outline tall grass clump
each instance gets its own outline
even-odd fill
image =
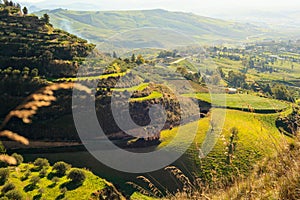
[[[29,145],[29,140],[26,138],[10,130],[5,130],[5,127],[9,121],[13,118],[17,118],[22,119],[23,123],[28,124],[32,122],[31,118],[35,115],[40,108],[50,106],[56,99],[54,92],[58,90],[65,90],[75,88],[78,90],[83,91],[87,93],[91,93],[90,89],[82,85],[73,83],[59,83],[55,84],[52,84],[42,88],[29,96],[18,106],[7,115],[0,126],[0,137],[5,137],[20,143],[24,145]],[[10,156],[2,154],[0,157],[0,161],[7,163],[11,165],[17,165],[19,162],[15,156]]]

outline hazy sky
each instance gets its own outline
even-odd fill
[[[207,8],[211,9],[218,8],[216,9],[223,8],[233,9],[248,8],[256,8],[267,9],[274,8],[272,9],[291,8],[300,7],[300,0],[63,0],[65,1],[57,0],[19,0],[19,2],[26,2],[39,3],[44,2],[48,4],[71,4],[77,2],[85,3],[89,3],[97,5],[102,5],[104,9],[110,8],[113,9],[118,9],[124,7],[124,9],[131,8],[135,9],[136,8],[140,9],[153,8],[170,8],[180,10],[190,10]],[[97,8],[101,10],[101,7]]]
[[[278,11],[283,10],[300,10],[300,0],[232,0],[63,0],[65,1],[57,0],[18,0],[24,4],[35,3],[38,7],[47,8],[53,8],[62,7],[71,9],[84,10],[122,10],[145,9],[149,9],[160,8],[168,10],[184,11],[207,15],[219,13],[242,12],[248,10],[253,10],[270,11],[274,10]]]

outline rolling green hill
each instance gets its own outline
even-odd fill
[[[209,43],[238,42],[245,41],[248,36],[269,32],[253,25],[230,22],[196,15],[191,13],[175,12],[171,12],[159,9],[153,10],[129,11],[75,11],[60,9],[54,10],[44,10],[35,14],[41,16],[45,13],[49,14],[51,22],[57,27],[64,29],[71,33],[79,35],[93,42],[97,43],[102,42],[111,37],[116,36],[109,40],[114,44],[115,42],[124,47],[169,47],[173,45],[190,44],[195,40],[201,43]],[[267,37],[264,33],[262,37]]]
[[[4,183],[0,186],[1,190],[1,195],[3,199],[3,196],[8,197],[8,199],[20,199],[16,197],[17,196],[12,197],[12,191],[22,196],[22,199],[99,199],[105,194],[107,198],[124,199],[121,194],[117,191],[113,185],[105,180],[100,178],[96,176],[91,172],[85,169],[76,169],[80,171],[85,174],[85,179],[82,184],[76,184],[71,181],[66,175],[59,177],[55,175],[55,171],[51,166],[45,167],[39,171],[40,170],[36,170],[36,165],[24,163],[19,166],[9,167],[5,168],[1,168],[2,175],[7,169],[8,176]],[[106,192],[111,191],[111,196],[107,196]],[[68,172],[75,169],[75,168],[71,168]]]

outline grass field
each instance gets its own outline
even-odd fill
[[[140,84],[140,85],[129,88],[115,88],[111,89],[114,91],[121,92],[127,91],[130,92],[137,91],[141,91],[148,87],[149,85],[149,83],[144,83]]]
[[[107,75],[93,76],[84,77],[68,78],[62,78],[51,80],[55,82],[59,82],[66,81],[64,82],[73,81],[78,81],[93,80],[97,80],[106,79],[112,77],[125,76],[127,72],[122,72],[122,73],[106,74]]]
[[[249,174],[256,162],[265,157],[271,156],[277,153],[276,147],[290,139],[281,134],[276,127],[275,122],[276,118],[281,114],[260,114],[250,113],[234,110],[226,109],[226,117],[222,133],[218,139],[212,151],[203,159],[199,160],[199,152],[196,147],[196,143],[200,147],[206,136],[206,133],[210,125],[210,117],[204,118],[198,121],[183,125],[182,131],[184,131],[183,135],[190,134],[193,127],[198,126],[197,134],[193,144],[182,159],[183,160],[188,160],[192,163],[199,163],[196,165],[183,164],[187,162],[182,162],[182,166],[177,166],[182,169],[188,169],[189,172],[194,172],[200,176],[204,180],[216,183],[216,181],[221,181],[218,183],[226,182],[233,176]],[[226,163],[226,148],[231,134],[230,130],[234,127],[238,129],[236,144],[232,164]],[[177,126],[171,130],[166,130],[161,133],[162,142],[158,148],[161,148],[169,144],[176,134],[178,130]],[[180,148],[182,144],[186,142],[186,138],[182,137],[180,142],[173,146],[175,150]],[[220,110],[222,109],[213,109],[213,112]]]
[[[297,80],[300,75],[300,64],[295,62],[291,63],[290,61],[280,60],[279,60],[269,65],[275,69],[277,70],[272,73],[261,73],[254,69],[248,69],[247,74],[247,78],[253,80],[260,82],[263,81],[283,81],[291,83],[289,82],[296,80]],[[214,63],[205,63],[203,64],[209,65],[214,64],[217,66],[222,68],[225,73],[227,73],[231,70],[237,71],[244,68],[242,61],[234,61],[227,58],[215,58],[213,59]]]
[[[90,199],[92,193],[98,190],[104,189],[108,183],[105,180],[98,177],[86,170],[84,170],[86,175],[86,179],[81,186],[77,187],[73,187],[70,183],[66,176],[59,178],[56,184],[51,181],[52,176],[48,174],[50,174],[52,170],[52,167],[49,167],[47,170],[48,177],[41,178],[39,183],[34,187],[31,186],[30,179],[35,176],[39,176],[39,172],[32,171],[28,179],[21,181],[23,175],[26,170],[34,168],[34,164],[22,164],[17,167],[9,167],[10,173],[9,178],[7,182],[13,183],[16,187],[16,189],[22,193],[24,199],[41,199],[45,198],[46,199],[76,199],[81,200]],[[65,195],[62,195],[61,190],[64,186],[67,189]],[[40,193],[39,192],[40,188],[43,190],[42,197],[38,197]],[[0,188],[1,190],[3,186],[1,186]]]
[[[276,127],[275,122],[278,116],[287,114],[291,110],[289,109],[283,113],[267,114],[257,114],[227,109],[225,122],[221,135],[216,139],[216,144],[211,152],[204,158],[200,160],[198,147],[201,147],[210,125],[211,118],[207,117],[184,125],[181,130],[182,135],[172,147],[176,151],[180,151],[183,143],[188,143],[186,135],[191,134],[195,127],[198,127],[196,137],[188,150],[174,165],[180,169],[188,176],[192,177],[196,175],[198,177],[208,185],[214,185],[215,189],[231,183],[239,177],[245,177],[249,175],[258,162],[264,158],[273,157],[280,151],[279,149],[285,144],[292,141],[292,139],[282,135]],[[235,148],[233,154],[232,163],[228,163],[226,154],[231,134],[230,130],[234,127],[237,128],[238,132],[235,142]],[[162,148],[169,144],[178,132],[179,128],[177,127],[170,130],[162,131],[161,136],[162,143],[157,148]],[[137,192],[132,195],[132,199],[151,199]],[[161,181],[153,178],[153,182],[157,187],[161,186],[155,184]],[[217,112],[222,111],[222,109],[213,109],[212,112]],[[175,183],[174,180],[169,180],[170,184]]]
[[[131,98],[130,101],[134,102],[141,101],[139,102],[153,99],[164,97],[163,96],[160,92],[154,91],[149,95],[150,96],[135,98]]]
[[[254,109],[256,111],[280,111],[285,109],[289,107],[289,103],[277,100],[261,97],[255,95],[249,94],[226,94],[226,107],[232,109],[249,110],[249,107]],[[200,93],[196,94],[185,94],[184,96],[195,98],[206,102],[211,103],[211,97],[210,93]],[[214,99],[215,106],[219,106],[222,105],[223,99],[220,98],[224,98],[224,94],[214,94],[215,100]]]

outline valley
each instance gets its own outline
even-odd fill
[[[196,192],[211,195],[217,191],[225,191],[252,176],[259,164],[268,159],[274,158],[296,143],[299,134],[300,62],[300,41],[293,38],[285,39],[283,34],[264,29],[258,26],[203,17],[188,13],[161,10],[121,11],[99,11],[43,10],[35,14],[26,14],[16,5],[0,5],[0,76],[1,106],[0,111],[1,133],[6,136],[1,147],[2,155],[18,153],[24,157],[24,164],[9,167],[4,161],[2,169],[10,169],[9,181],[17,186],[15,190],[29,198],[46,195],[50,198],[89,199],[93,193],[93,199],[125,199],[171,199],[180,193],[192,199],[186,188],[204,186],[198,190],[192,189],[198,199],[204,198]],[[121,172],[99,161],[86,145],[97,144],[104,154],[110,154],[112,150],[107,143],[112,143],[114,148],[141,155],[157,151],[183,154],[176,160],[158,171],[135,173]],[[51,166],[60,161],[68,162],[75,167],[83,168],[87,179],[75,188],[63,187],[71,182],[68,175],[60,177],[52,187],[44,187],[53,181],[46,176],[40,178],[31,190],[22,189],[32,182],[32,178],[21,181],[22,175],[29,170],[32,177],[40,174],[35,170],[37,158],[46,158],[51,163],[43,171],[49,176],[53,171]],[[189,178],[183,180],[168,172],[174,166]],[[103,135],[93,129],[93,112]],[[186,180],[196,179],[198,184],[186,186]],[[84,119],[85,127],[79,127],[76,120]],[[22,143],[17,145],[7,139],[12,139]],[[249,39],[252,35],[260,35],[255,40]],[[130,158],[123,157],[125,163],[130,163]],[[82,118],[75,118],[79,112]],[[154,161],[148,159],[148,166]],[[102,197],[109,194],[115,197]],[[68,174],[73,170],[67,168]]]

